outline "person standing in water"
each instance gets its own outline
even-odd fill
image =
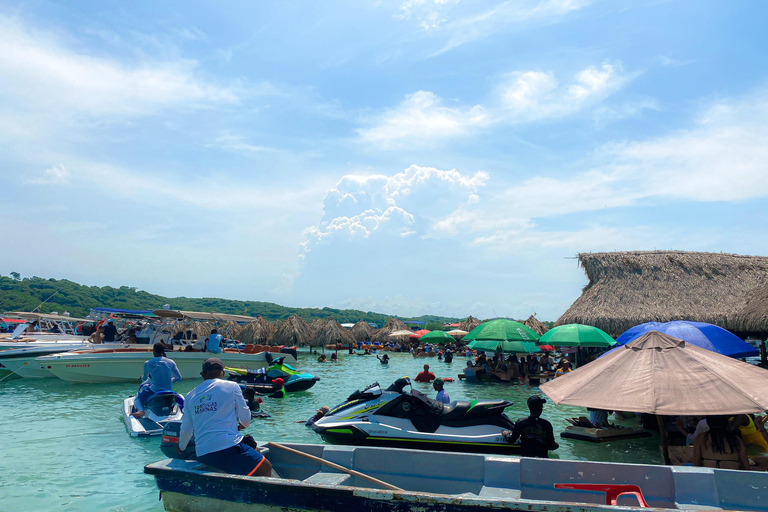
[[[536,394],[526,400],[530,414],[528,418],[517,420],[513,431],[505,430],[500,433],[508,443],[515,443],[519,437],[521,444],[521,455],[529,457],[549,458],[548,451],[560,448],[554,437],[553,428],[550,422],[540,417],[543,411],[543,405],[547,401]]]
[[[444,382],[442,378],[436,378],[433,383],[433,388],[437,391],[436,400],[445,404],[450,404],[451,400],[448,394],[444,389]]]

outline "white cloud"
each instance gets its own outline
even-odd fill
[[[600,68],[590,66],[576,73],[574,82],[565,87],[560,87],[553,73],[538,71],[516,72],[506,75],[497,89],[497,94],[500,99],[500,112],[497,114],[501,121],[517,123],[564,117],[575,113],[599,102],[620,89],[636,75],[624,75],[621,64],[604,63]]]
[[[480,170],[471,175],[465,175],[456,170],[443,170],[413,165],[399,173],[390,176],[378,175],[367,176],[355,175],[344,176],[333,189],[329,190],[324,200],[324,214],[320,223],[305,230],[307,240],[302,246],[302,252],[307,253],[320,244],[337,239],[348,240],[357,239],[397,237],[426,236],[432,228],[433,224],[463,205],[476,202],[479,190],[486,185],[488,174]]]
[[[518,27],[528,27],[536,23],[550,23],[557,22],[570,13],[580,10],[590,4],[593,0],[508,0],[494,3],[492,7],[487,7],[492,3],[485,1],[433,0],[407,0],[401,6],[395,17],[401,20],[415,23],[417,28],[434,37],[445,38],[445,43],[437,53],[442,53],[467,43],[490,36],[496,33]]]
[[[600,68],[590,66],[576,73],[573,83],[561,87],[552,72],[532,71],[510,73],[504,76],[494,92],[494,97],[488,106],[444,106],[442,99],[432,92],[420,91],[406,96],[402,103],[369,120],[370,126],[357,130],[361,140],[383,149],[392,149],[404,146],[423,145],[464,136],[484,127],[499,124],[517,124],[565,117],[592,106],[619,90],[638,74],[624,74],[621,64],[605,62]]]
[[[489,120],[485,109],[479,105],[471,107],[447,107],[442,105],[442,100],[432,92],[419,91],[406,96],[405,100],[395,108],[384,112],[375,122],[374,126],[356,130],[364,141],[390,148],[398,147],[403,144],[426,143],[435,139],[450,138],[463,135],[475,127],[486,125]]]
[[[206,144],[205,147],[222,149],[228,151],[240,153],[258,153],[273,150],[270,147],[252,144],[246,141],[245,137],[229,133],[225,133],[215,138],[213,142]]]
[[[63,42],[49,33],[32,30],[11,18],[0,16],[0,74],[5,78],[0,97],[15,102],[20,109],[53,113],[101,116],[121,115],[125,116],[146,115],[161,109],[179,106],[199,106],[209,104],[231,104],[239,101],[235,89],[206,82],[195,75],[196,62],[188,60],[180,60],[160,62],[145,62],[129,65],[112,60],[86,55],[67,48]]]
[[[64,165],[60,164],[51,167],[44,170],[42,176],[41,176],[27,180],[25,183],[37,185],[65,185],[70,183],[70,172]]]

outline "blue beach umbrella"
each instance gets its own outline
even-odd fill
[[[682,340],[693,345],[734,358],[745,358],[759,355],[759,351],[730,332],[718,326],[706,323],[687,321],[672,321],[664,323],[650,322],[636,326],[624,332],[616,341],[619,346],[626,344],[649,331],[654,330]]]

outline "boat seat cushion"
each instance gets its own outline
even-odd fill
[[[337,485],[349,485],[351,478],[350,474],[340,473],[319,472],[303,480],[304,482],[312,484]]]

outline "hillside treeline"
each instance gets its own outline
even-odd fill
[[[323,319],[332,316],[340,323],[363,321],[382,325],[393,316],[379,313],[329,308],[291,308],[268,302],[231,300],[216,298],[190,298],[182,297],[170,298],[152,294],[133,287],[86,286],[67,280],[46,279],[38,277],[22,278],[15,272],[9,277],[0,275],[0,312],[19,311],[31,311],[40,306],[39,312],[68,312],[75,317],[84,317],[94,307],[103,307],[142,310],[161,309],[165,303],[178,310],[213,312],[254,316],[260,315],[271,321],[287,318],[294,313],[308,322],[318,318]],[[431,323],[456,322],[455,318],[428,315],[412,318],[397,317],[406,320],[417,320]]]

